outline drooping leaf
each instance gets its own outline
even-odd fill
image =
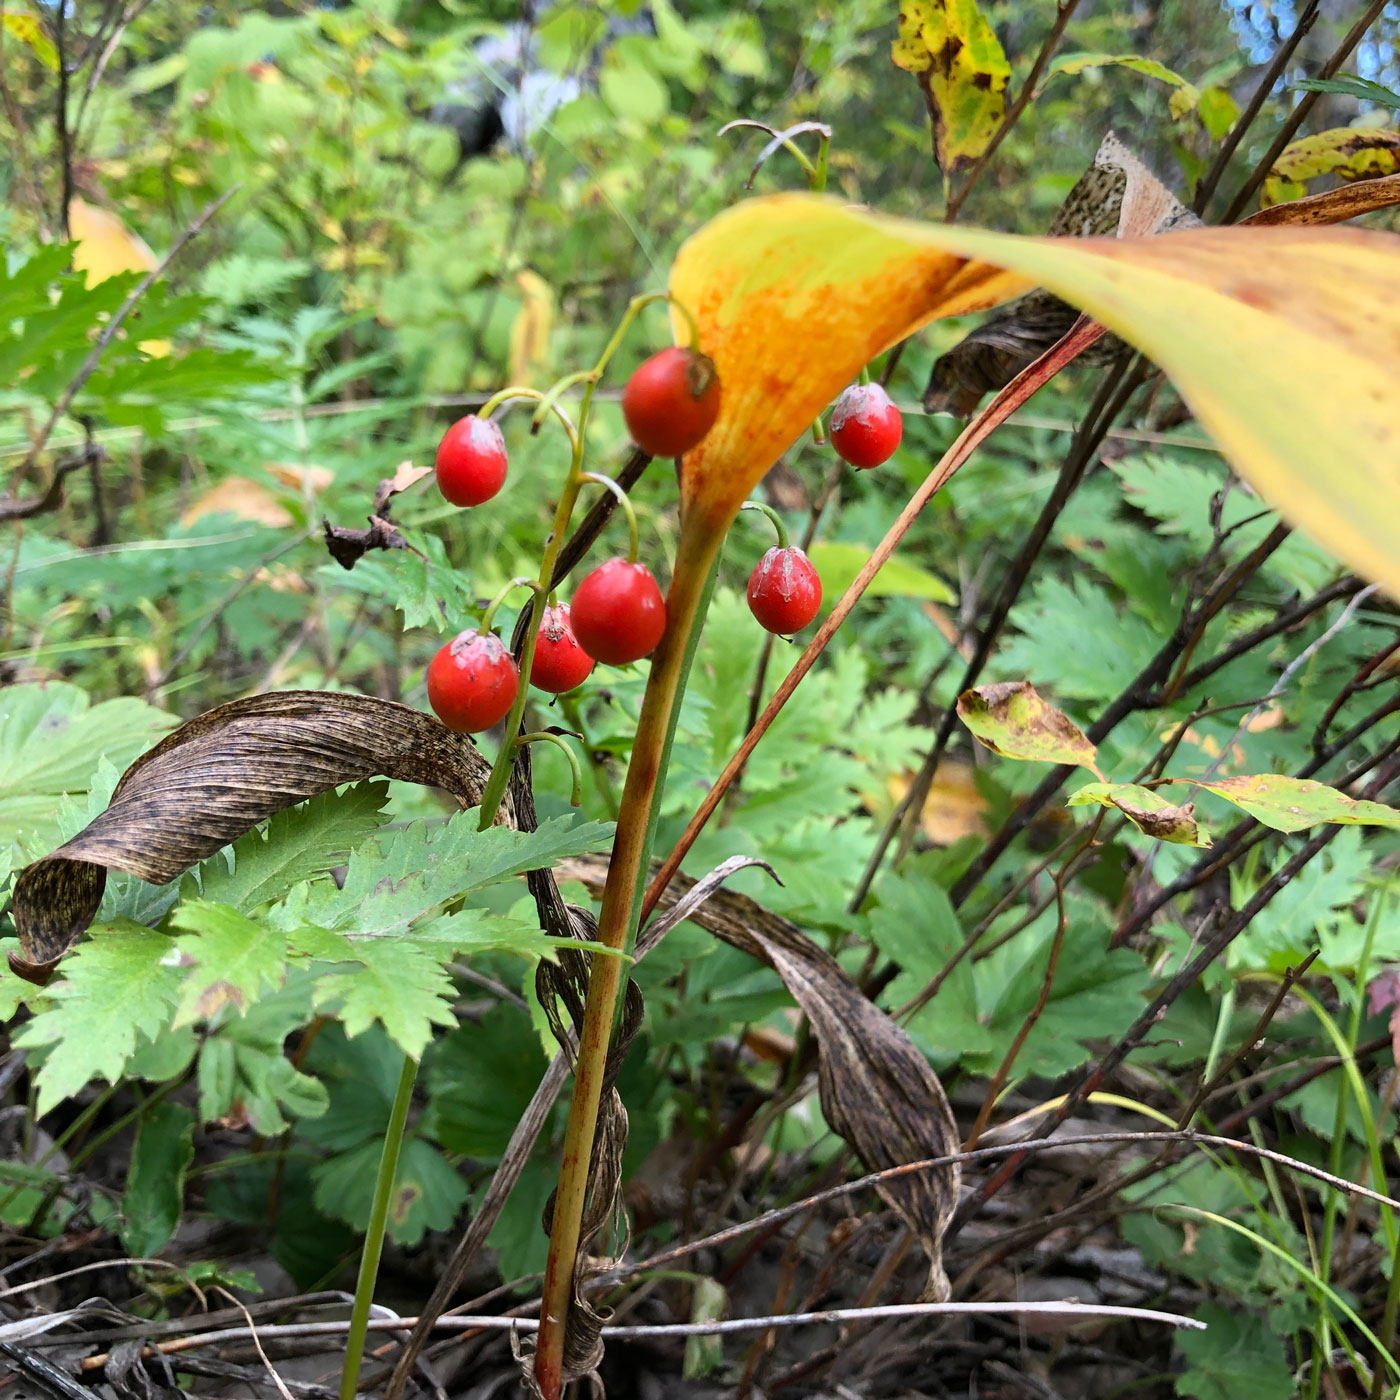
[[[1400,93],[1371,80],[1353,76],[1329,79],[1305,79],[1293,85],[1300,89],[1352,96],[1365,101],[1372,101],[1394,110],[1400,110]]]
[[[1400,170],[1400,133],[1382,128],[1361,127],[1333,129],[1298,139],[1285,148],[1272,167],[1261,192],[1261,206],[1266,207],[1305,195],[1305,181],[1324,175],[1333,175],[1344,181],[1355,181],[1390,175]]]
[[[700,883],[711,888],[707,900],[688,911],[690,920],[774,969],[808,1018],[819,1046],[819,1100],[827,1122],[851,1147],[870,1171],[956,1153],[959,1137],[943,1088],[924,1055],[889,1015],[870,1000],[839,964],[796,926],[743,895],[716,886],[728,871],[748,861],[724,866],[701,883],[680,875],[673,878],[656,906],[659,920]],[[958,1199],[959,1168],[951,1165],[892,1179],[876,1186],[880,1195],[909,1225],[930,1258],[924,1298],[946,1299],[949,1285],[942,1264],[941,1241]],[[566,871],[598,888],[605,872],[601,862],[572,861]],[[640,958],[655,944],[650,926],[642,930],[636,949]]]
[[[750,199],[714,219],[682,246],[673,268],[671,290],[697,317],[701,345],[715,360],[725,390],[717,425],[683,463],[682,496],[694,532],[726,525],[754,483],[870,358],[938,315],[959,314],[1038,282],[1143,350],[1165,370],[1236,470],[1288,519],[1363,575],[1400,592],[1400,282],[1396,235],[1366,230],[1305,227],[1186,229],[1165,237],[1039,239],[880,217],[805,193]]]
[[[1098,53],[1072,53],[1055,56],[1048,67],[1045,84],[1059,74],[1070,75],[1105,67],[1122,67],[1162,82],[1174,89],[1169,105],[1170,116],[1177,119],[1194,109],[1200,97],[1199,90],[1179,74],[1156,60],[1135,55],[1113,55]]]
[[[1177,844],[1205,847],[1212,845],[1209,835],[1198,821],[1192,803],[1173,805],[1154,790],[1130,783],[1118,784],[1103,782],[1085,785],[1069,796],[1067,806],[1096,804],[1117,809],[1141,832],[1156,839]]]
[[[219,707],[187,723],[127,768],[106,811],[54,853],[27,867],[16,879],[12,908],[24,958],[10,960],[18,972],[42,982],[97,911],[109,868],[126,871],[154,884],[165,884],[274,813],[341,784],[379,775],[446,788],[465,806],[477,801],[490,766],[474,746],[426,714],[392,702],[343,693],[291,691],[253,697]]]
[[[1323,823],[1400,827],[1400,810],[1377,802],[1353,799],[1323,783],[1279,774],[1261,774],[1192,783],[1224,798],[1270,828],[1287,833]]]
[[[935,155],[946,176],[972,163],[985,150],[1004,117],[1010,66],[995,33],[973,0],[904,0],[899,13],[899,35],[892,45],[892,59],[897,66],[914,74],[923,90],[933,123]]]
[[[164,1100],[142,1115],[132,1150],[125,1191],[122,1200],[122,1240],[128,1252],[137,1258],[157,1256],[170,1239],[180,1221],[186,1172],[194,1156],[193,1142],[194,1114],[184,1105]]]
[[[969,730],[988,748],[1002,756],[1029,761],[1077,764],[1097,773],[1095,748],[1069,717],[1043,700],[1028,681],[997,683],[964,691],[957,701],[957,713]]]

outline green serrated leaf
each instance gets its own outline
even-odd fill
[[[407,1055],[417,1059],[431,1039],[434,1026],[454,1026],[457,1020],[450,1007],[456,990],[443,965],[453,956],[450,944],[430,949],[408,938],[376,938],[357,940],[353,946],[358,969],[328,972],[317,979],[313,999],[318,1011],[334,1010],[349,1036],[354,1037],[378,1022]]]
[[[1265,1319],[1251,1313],[1237,1313],[1212,1304],[1203,1304],[1195,1316],[1207,1325],[1204,1331],[1180,1330],[1175,1341],[1190,1365],[1175,1381],[1178,1395],[1195,1397],[1199,1400],[1289,1400],[1298,1393],[1292,1368],[1287,1363],[1283,1337],[1274,1334]]]
[[[294,886],[324,872],[340,862],[386,820],[387,782],[375,781],[357,784],[341,793],[326,792],[297,807],[276,814],[267,822],[266,831],[250,831],[229,849],[202,863],[196,872],[203,899],[249,913],[271,900],[281,898]]]
[[[922,599],[941,604],[954,604],[957,596],[942,579],[895,553],[881,568],[865,592],[867,597],[896,596]],[[808,555],[821,577],[824,597],[830,605],[845,592],[869,558],[871,551],[867,546],[840,542],[816,542],[809,548]]]
[[[183,902],[172,917],[172,924],[188,932],[175,941],[181,966],[191,968],[180,989],[179,1004],[173,1024],[176,1028],[212,1019],[227,1005],[242,1015],[258,1000],[264,988],[279,988],[286,975],[287,934],[267,920],[253,920],[225,905],[196,900]]]
[[[150,1109],[141,1117],[131,1157],[122,1204],[121,1238],[128,1252],[138,1258],[155,1257],[167,1245],[179,1222],[183,1203],[185,1174],[193,1158],[194,1114],[184,1105],[164,1101]]]
[[[466,1184],[439,1152],[418,1136],[406,1139],[398,1162],[387,1225],[388,1233],[396,1242],[409,1248],[419,1243],[429,1230],[440,1231],[450,1228],[467,1194]],[[369,1220],[375,1178],[381,1149],[380,1144],[372,1142],[319,1164],[312,1170],[317,1208],[363,1232]]]
[[[16,1043],[31,1048],[48,1047],[38,1075],[38,1113],[45,1113],[97,1076],[116,1084],[136,1047],[138,1033],[152,1040],[167,1026],[183,975],[168,938],[123,920],[94,926],[91,936],[63,962],[63,977],[47,990],[48,1005],[16,1035]]]

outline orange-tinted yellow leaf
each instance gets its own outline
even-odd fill
[[[965,312],[1040,283],[1141,349],[1165,370],[1237,471],[1288,519],[1362,574],[1400,596],[1400,238],[1382,232],[1316,227],[1194,229],[1155,237],[1039,239],[881,217],[803,193],[753,199],[714,219],[681,247],[671,289],[697,316],[702,348],[716,360],[723,388],[720,417],[710,435],[683,463],[682,508],[713,528],[726,525],[752,486],[870,357],[934,317]]]
[[[974,162],[986,148],[1005,115],[1005,93],[1011,69],[996,35],[973,0],[903,0],[899,14],[899,36],[892,44],[893,63],[915,75],[922,89],[934,124],[935,153],[940,167],[946,175]]]
[[[69,231],[77,245],[73,257],[74,268],[85,273],[87,285],[92,286],[120,273],[152,271],[159,262],[148,245],[137,235],[131,232],[117,215],[75,196],[69,204]],[[170,354],[170,341],[162,340],[141,343],[141,349],[154,358]]]
[[[1400,170],[1400,133],[1380,128],[1341,128],[1314,134],[1295,141],[1285,148],[1271,169],[1261,195],[1261,205],[1267,207],[1285,200],[1301,198],[1305,194],[1304,181],[1330,173],[1347,182],[1391,175]]]
[[[51,71],[57,71],[59,62],[57,51],[45,33],[38,17],[30,13],[13,13],[7,12],[0,15],[0,20],[8,33],[29,47],[40,62]]]
[[[292,523],[292,515],[266,487],[245,477],[231,475],[200,496],[181,515],[181,525],[188,526],[203,517],[221,514],[272,527],[280,527]]]

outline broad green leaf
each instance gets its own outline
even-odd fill
[[[1262,774],[1192,783],[1224,798],[1270,828],[1290,832],[1323,823],[1400,827],[1400,810],[1381,803],[1353,799],[1323,783],[1277,774]]]
[[[957,701],[957,711],[964,724],[987,748],[1005,757],[1030,761],[1080,765],[1097,773],[1095,748],[1069,717],[1043,700],[1028,681],[984,685],[964,692]]]
[[[38,1075],[38,1111],[44,1114],[97,1076],[116,1084],[136,1047],[138,1032],[151,1040],[167,1025],[183,976],[169,938],[129,922],[121,921],[94,926],[91,936],[64,965],[64,975],[47,989],[48,1005],[16,1035],[16,1044],[30,1048],[49,1047]]]
[[[1212,843],[1203,826],[1197,821],[1193,803],[1173,805],[1152,789],[1129,783],[1119,784],[1103,782],[1085,785],[1067,798],[1068,807],[1096,804],[1117,809],[1140,831],[1153,838],[1176,844],[1209,847]]]
[[[1261,194],[1261,207],[1303,197],[1306,181],[1324,175],[1332,175],[1343,181],[1363,180],[1388,175],[1400,171],[1400,133],[1382,128],[1359,127],[1334,129],[1298,139],[1285,148],[1272,167]]]
[[[899,35],[892,45],[892,62],[917,77],[933,120],[936,158],[945,176],[971,164],[986,149],[1005,115],[1010,66],[993,30],[973,0],[904,0],[899,12]]]
[[[103,755],[120,770],[180,721],[134,698],[114,699],[93,705],[79,687],[57,682],[7,686],[0,695],[0,841],[45,844],[57,836],[60,799],[65,793],[77,797],[86,792]]]
[[[1221,87],[1209,86],[1201,91],[1196,106],[1199,117],[1208,134],[1215,140],[1221,140],[1233,127],[1240,115],[1240,110],[1232,95]]]
[[[1393,110],[1400,110],[1400,93],[1371,80],[1352,76],[1330,79],[1305,79],[1293,85],[1299,89],[1330,93],[1338,93],[1377,103]]]
[[[1400,239],[1383,232],[1310,226],[1185,229],[1162,237],[1040,239],[882,217],[813,195],[792,193],[752,199],[714,218],[682,246],[672,270],[671,290],[696,316],[702,348],[714,358],[725,390],[717,425],[682,464],[682,498],[692,532],[721,530],[755,483],[870,358],[930,320],[983,307],[1038,283],[1097,319],[1160,364],[1237,471],[1289,520],[1362,574],[1400,593]]]
[[[1189,1362],[1188,1369],[1176,1379],[1176,1394],[1201,1400],[1237,1400],[1246,1395],[1252,1400],[1291,1400],[1299,1391],[1285,1353],[1284,1338],[1276,1334],[1263,1317],[1248,1313],[1239,1313],[1206,1303],[1197,1310],[1196,1317],[1207,1325],[1205,1331],[1182,1330],[1176,1334],[1176,1343]]]
[[[387,1225],[388,1234],[398,1243],[409,1248],[419,1243],[427,1232],[449,1230],[467,1194],[466,1184],[440,1153],[420,1137],[410,1137],[403,1145],[396,1172]],[[370,1142],[312,1168],[316,1204],[319,1210],[345,1221],[361,1232],[369,1223],[375,1178],[381,1149],[379,1142]]]
[[[866,597],[897,596],[917,598],[950,605],[956,601],[956,595],[944,581],[895,553],[884,565],[866,591]],[[870,550],[862,545],[840,542],[816,542],[807,551],[822,580],[824,598],[833,603],[845,592],[869,558]]]
[[[387,784],[378,781],[358,784],[343,793],[328,792],[269,818],[265,832],[255,829],[197,868],[201,892],[205,901],[227,905],[246,913],[286,894],[292,887],[332,868],[384,822]]]
[[[1156,60],[1132,55],[1112,55],[1097,53],[1071,53],[1057,56],[1050,64],[1047,73],[1046,84],[1058,74],[1074,75],[1088,70],[1112,66],[1126,68],[1162,82],[1175,89],[1169,103],[1170,116],[1177,119],[1195,108],[1201,94],[1196,87],[1176,72]]]
[[[123,1198],[121,1238],[128,1252],[135,1257],[156,1257],[170,1240],[179,1222],[183,1203],[185,1174],[194,1156],[193,1142],[194,1116],[190,1109],[181,1104],[163,1100],[141,1116],[131,1156]]]
[[[187,900],[179,906],[172,917],[173,926],[187,931],[175,943],[180,966],[191,968],[180,989],[179,1003],[173,1025],[179,1027],[213,1019],[224,1006],[230,1006],[242,1016],[258,1000],[264,988],[278,988],[286,974],[287,933],[268,920],[252,920],[231,907],[202,900]]]

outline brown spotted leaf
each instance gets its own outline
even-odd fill
[[[1279,774],[1266,774],[1212,780],[1192,783],[1220,796],[1243,810],[1262,824],[1276,830],[1290,832],[1325,823],[1400,827],[1400,810],[1378,802],[1353,799],[1323,783]]]
[[[971,689],[960,695],[956,710],[966,726],[986,747],[1003,756],[1021,760],[1081,765],[1098,774],[1095,747],[1067,715],[1045,702],[1028,681],[991,684]]]
[[[1271,169],[1261,194],[1261,205],[1266,208],[1283,201],[1301,198],[1306,192],[1304,181],[1329,174],[1343,181],[1354,181],[1389,176],[1400,170],[1400,133],[1383,128],[1339,128],[1310,135],[1296,140],[1284,149]]]
[[[291,691],[251,697],[210,710],[172,733],[125,770],[106,811],[56,851],[22,870],[15,883],[12,910],[23,957],[10,956],[17,974],[41,983],[92,921],[100,904],[109,867],[157,884],[165,884],[275,813],[342,784],[378,775],[447,789],[465,808],[478,802],[490,765],[469,741],[447,730],[436,718],[403,705],[366,696],[314,691]]]
[[[1153,790],[1134,784],[1093,783],[1080,788],[1068,798],[1067,806],[1087,805],[1093,803],[1117,809],[1141,832],[1158,840],[1200,847],[1208,847],[1212,844],[1209,836],[1195,816],[1194,803],[1173,805]]]

